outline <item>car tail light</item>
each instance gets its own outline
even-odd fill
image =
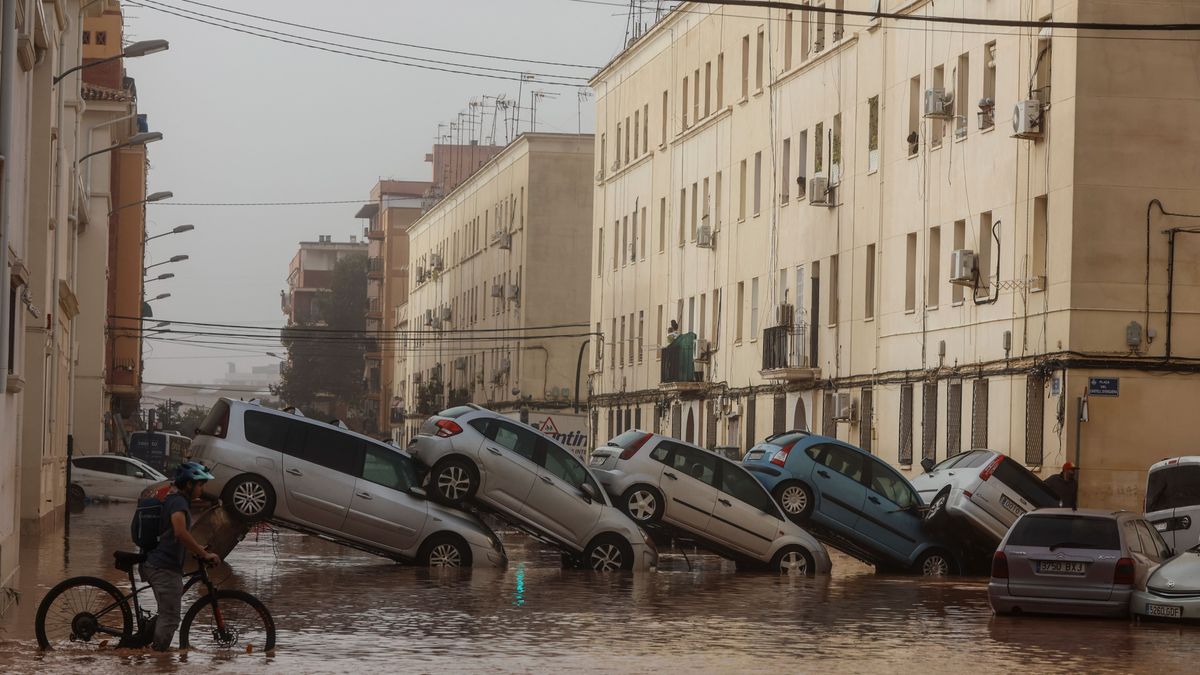
[[[779,466],[785,466],[786,461],[792,449],[797,441],[793,441],[776,452],[771,458],[770,463]]]
[[[1009,574],[1007,558],[1003,551],[996,551],[993,557],[991,572],[991,578],[1005,579],[1009,579]]]
[[[1135,571],[1136,567],[1135,562],[1132,558],[1121,558],[1116,564],[1114,571],[1113,582],[1114,585],[1133,585],[1135,581]]]
[[[980,479],[985,481],[989,479],[1000,464],[1005,458],[1003,455],[998,455],[995,459],[990,462],[979,474]]]
[[[443,438],[447,438],[462,433],[462,427],[453,420],[445,419],[441,419],[436,422],[437,430],[434,435]]]
[[[633,457],[644,444],[650,439],[653,434],[651,433],[647,433],[640,438],[629,444],[629,446],[623,449],[619,456],[619,460],[627,460]]]

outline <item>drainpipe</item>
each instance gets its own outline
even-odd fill
[[[0,19],[0,88],[0,357],[3,361],[4,386],[7,387],[7,359],[9,348],[9,303],[11,278],[8,262],[9,253],[11,197],[11,173],[8,169],[11,149],[14,77],[14,65],[16,61],[15,17],[17,0],[3,0],[2,15]]]

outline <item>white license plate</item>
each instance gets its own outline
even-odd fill
[[[750,460],[756,460],[761,459],[764,455],[766,451],[758,450],[756,451],[752,451],[748,454],[747,459]]]
[[[1147,603],[1146,608],[1146,615],[1151,616],[1179,619],[1182,615],[1182,608],[1178,606],[1172,606]]]
[[[1025,514],[1026,510],[1009,498],[1002,494],[1000,500],[1002,507],[1014,515],[1019,517]]]
[[[1046,574],[1081,575],[1086,574],[1086,564],[1082,562],[1058,561],[1044,561],[1038,561],[1037,573]]]
[[[605,460],[605,456],[593,456],[590,460],[590,466],[598,466],[603,464]]]

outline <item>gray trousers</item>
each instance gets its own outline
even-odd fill
[[[169,649],[181,619],[181,601],[183,590],[183,577],[182,572],[162,569],[142,563],[139,570],[142,579],[151,585],[158,609],[158,613],[152,647],[158,651],[165,651]]]

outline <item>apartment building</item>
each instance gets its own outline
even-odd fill
[[[1185,214],[1200,214],[1200,141],[1193,122],[1200,110],[1194,44],[1047,27],[959,26],[836,14],[837,9],[1032,21],[1167,23],[1188,20],[1180,5],[1113,2],[938,3],[906,0],[828,0],[809,9],[775,10],[682,3],[593,77],[597,118],[591,312],[596,337],[591,348],[593,424],[598,442],[631,426],[657,429],[734,455],[773,432],[796,427],[836,436],[876,453],[911,475],[923,458],[940,460],[970,447],[1000,448],[1045,478],[1067,459],[1081,465],[1081,505],[1139,509],[1147,466],[1189,448],[1183,406],[1200,393],[1193,312],[1200,301],[1192,274],[1198,252],[1184,241]],[[1088,421],[1076,422],[1085,400]]]
[[[288,288],[281,292],[281,310],[288,318],[288,326],[325,325],[326,318],[322,315],[319,304],[315,301],[319,294],[331,288],[334,270],[338,261],[346,257],[356,255],[368,255],[368,242],[361,242],[353,235],[347,242],[334,242],[331,235],[318,235],[318,241],[300,242],[298,251],[289,263]]]
[[[395,431],[397,440],[407,439],[426,416],[448,405],[475,402],[497,410],[526,415],[570,406],[576,382],[578,355],[587,335],[588,309],[593,143],[591,135],[531,133],[521,136],[446,195],[410,227],[410,292],[405,312],[406,332],[397,339],[397,370],[402,386],[396,395],[406,401],[407,428]]]

